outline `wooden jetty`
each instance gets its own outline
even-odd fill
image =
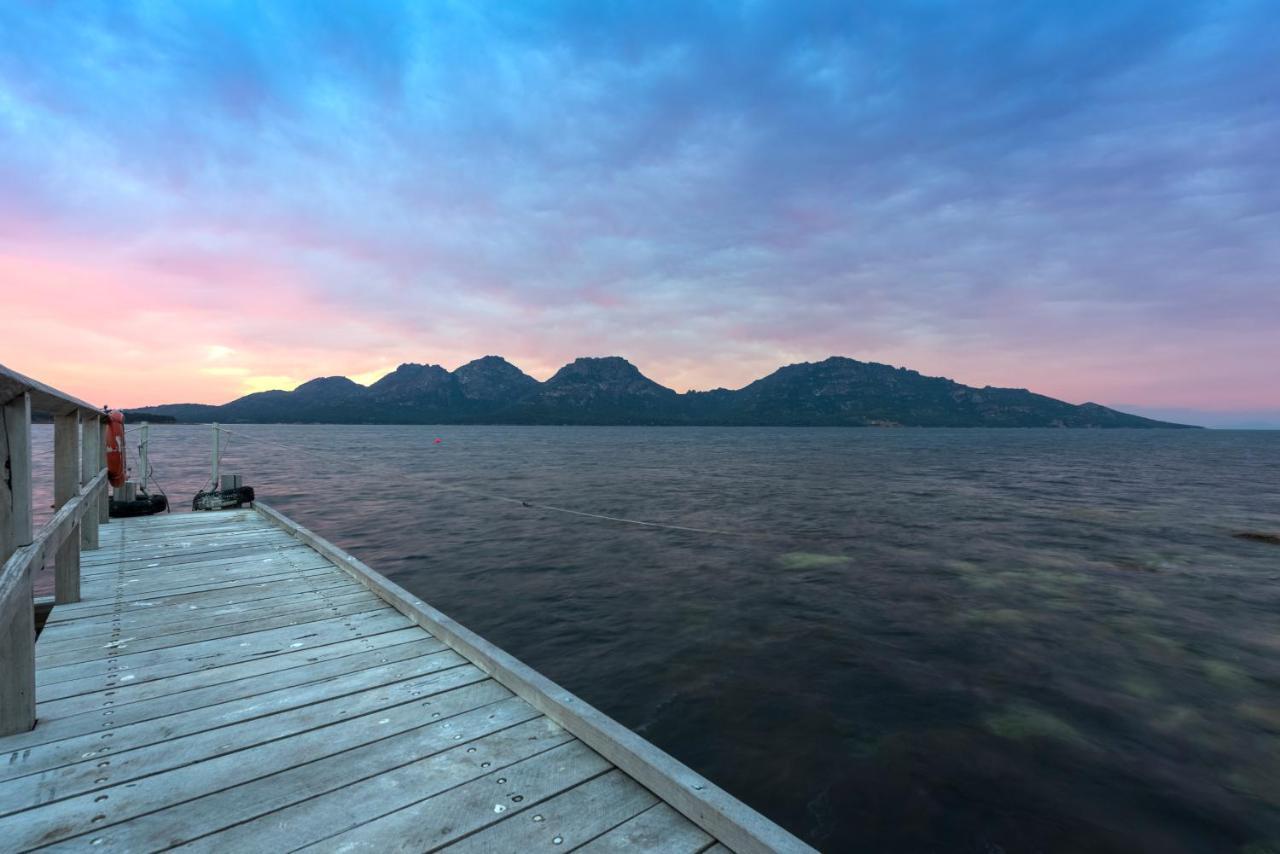
[[[802,842],[660,750],[317,535],[260,502],[253,508],[108,520],[100,410],[0,366],[6,473],[0,492],[0,616],[0,848],[7,850],[391,851],[718,852],[810,851]],[[36,533],[31,525],[30,416],[33,407],[55,415],[55,517]],[[35,643],[31,574],[49,557],[55,562],[55,603]]]

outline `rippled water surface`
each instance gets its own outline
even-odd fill
[[[225,459],[266,500],[508,650],[825,851],[1266,852],[1280,849],[1280,546],[1231,536],[1246,531],[1280,534],[1280,433],[1147,431],[240,426]],[[209,428],[152,427],[154,473],[178,505],[186,503],[208,473]],[[451,486],[610,515],[731,531],[727,536],[643,528],[498,502]],[[47,474],[52,428],[39,427],[37,455]]]

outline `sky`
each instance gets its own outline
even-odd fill
[[[369,382],[405,361],[456,365],[499,353],[542,380],[576,356],[621,355],[674,389],[739,387],[785,364],[841,355],[899,365],[977,385],[1022,386],[1057,397],[1162,411],[1280,412],[1280,15],[1270,2],[793,2],[299,2],[67,3],[0,0],[0,363],[99,404],[214,403],[335,373]]]

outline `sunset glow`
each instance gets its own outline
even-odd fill
[[[97,403],[120,406],[225,400],[336,373],[369,383],[405,360],[454,366],[498,353],[542,380],[575,356],[622,354],[655,380],[678,389],[741,386],[783,364],[844,354],[981,384],[1025,387],[1075,402],[1229,410],[1280,409],[1280,157],[1280,16],[1260,2],[1034,4],[1013,15],[1001,4],[767,4],[580,4],[4,4],[0,11],[0,279],[6,335],[0,362]]]

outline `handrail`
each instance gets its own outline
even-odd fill
[[[98,492],[107,486],[107,471],[103,469],[71,499],[43,526],[30,544],[19,548],[11,555],[0,570],[0,601],[15,578],[19,578],[30,569],[40,566],[48,555],[53,553],[66,542],[81,523],[87,513],[97,513]]]
[[[98,525],[109,520],[104,412],[82,400],[0,365],[0,638],[0,736],[28,730],[35,725],[35,640],[33,574],[53,554],[55,567],[55,602],[63,603],[80,601],[80,549],[97,549],[99,542]],[[57,513],[37,532],[33,530],[31,426],[33,410],[54,415],[54,494]]]
[[[101,414],[101,409],[73,396],[35,380],[5,366],[0,363],[0,404],[6,403],[25,393],[31,394],[31,406],[34,411],[56,414],[64,414],[78,409]]]

